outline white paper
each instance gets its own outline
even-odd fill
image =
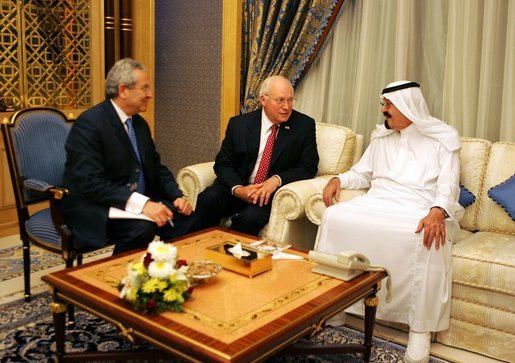
[[[145,220],[153,222],[155,222],[153,219],[141,213],[139,214],[134,213],[126,211],[117,208],[111,207],[109,209],[109,213],[108,217],[111,219],[136,219]]]
[[[295,260],[299,260],[303,259],[303,257],[298,255],[287,253],[281,251],[273,253],[272,259],[284,259]]]

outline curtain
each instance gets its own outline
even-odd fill
[[[365,136],[367,143],[374,126],[385,121],[379,111],[379,96],[383,88],[392,81],[405,79],[419,82],[431,113],[455,127],[462,136],[485,138],[493,142],[500,140],[515,141],[515,22],[515,0],[347,0],[343,6],[341,15],[327,44],[325,49],[297,89],[297,109],[310,115],[318,121],[346,126]]]
[[[243,1],[242,38],[241,112],[247,112],[260,107],[259,89],[263,80],[269,76],[279,74],[284,76],[290,80],[294,86],[299,82],[304,72],[314,60],[324,41],[342,5],[345,0],[247,0]]]

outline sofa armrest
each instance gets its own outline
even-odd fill
[[[316,225],[320,225],[323,212],[325,211],[326,207],[323,201],[322,194],[321,190],[309,197],[306,203],[306,208],[305,212],[307,217],[312,223]],[[340,193],[339,202],[347,201],[357,196],[365,194],[367,191],[367,189],[360,189],[354,190],[342,189]]]
[[[275,194],[272,203],[271,213],[266,234],[266,238],[275,241],[282,242],[286,242],[294,244],[305,231],[297,230],[301,227],[294,222],[305,217],[305,205],[309,197],[315,193],[323,189],[332,175],[325,175],[323,176],[318,176],[312,179],[293,182],[283,186]]]
[[[191,165],[186,167],[185,167],[178,172],[177,177],[177,182],[181,190],[195,209],[198,195],[205,189],[213,183],[216,178],[214,170],[213,171],[214,161]]]

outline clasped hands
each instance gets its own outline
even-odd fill
[[[420,220],[415,233],[419,233],[424,230],[423,244],[429,250],[434,241],[436,250],[445,243],[446,232],[445,225],[445,217],[442,212],[442,211],[437,208],[432,208],[426,216]],[[341,187],[339,178],[335,177],[330,180],[324,188],[322,197],[325,205],[330,206],[339,201]]]
[[[173,213],[165,204],[148,200],[145,204],[143,208],[142,213],[154,220],[158,227],[161,227],[173,219]],[[176,210],[181,214],[188,216],[193,212],[193,208],[187,199],[183,197],[179,197],[181,198],[176,198],[173,202],[174,207],[178,209]]]
[[[261,207],[268,204],[273,193],[278,189],[280,182],[277,177],[272,176],[268,179],[262,183],[251,184],[244,186],[239,186],[235,188],[233,194],[237,197],[249,204],[257,204]]]

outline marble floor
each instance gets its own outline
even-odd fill
[[[454,362],[473,363],[496,363],[501,361],[467,351],[447,346],[439,343],[433,342],[431,346],[431,351],[432,355]],[[0,281],[0,304],[19,299],[23,297],[23,276],[21,275],[16,277]],[[374,334],[384,339],[390,340],[403,345],[407,345],[407,333],[401,329],[394,328],[384,325],[378,322],[375,328]],[[65,264],[61,265],[53,266],[32,273],[31,278],[32,294],[43,291],[47,288],[45,283],[41,282],[41,276],[62,268]],[[21,244],[18,235],[14,235],[0,238],[0,250],[4,250]],[[361,330],[363,329],[363,322],[361,318],[347,315],[346,325]],[[107,248],[104,252],[85,259],[86,262],[101,258],[106,257],[111,255],[111,250]]]
[[[22,249],[11,250],[11,247],[20,246],[21,242],[18,235],[13,235],[0,238],[0,270],[2,273],[0,280],[0,304],[23,298],[24,294],[24,285],[22,263]],[[36,294],[44,291],[48,289],[47,284],[42,281],[41,277],[49,273],[60,270],[64,267],[64,261],[57,259],[48,257],[49,253],[37,247],[31,247],[31,259],[35,259],[38,263],[38,267],[33,269],[31,276],[31,293]],[[112,255],[112,247],[107,248],[91,254],[84,259],[84,263],[107,257]],[[14,262],[11,266],[7,266],[7,264]]]

